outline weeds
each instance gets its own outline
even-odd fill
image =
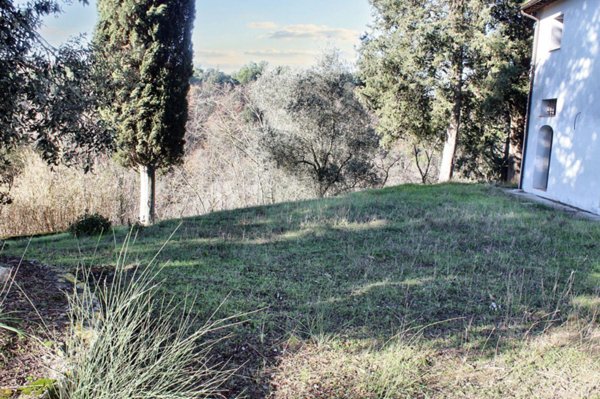
[[[17,328],[11,326],[10,324],[12,324],[15,320],[14,318],[10,317],[10,314],[6,313],[3,308],[1,304],[0,305],[0,329],[16,334],[21,336],[24,334],[23,331]]]

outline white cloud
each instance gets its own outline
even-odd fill
[[[260,22],[252,22],[247,25],[250,29],[265,30],[273,30],[278,28],[278,26],[276,23],[269,21],[264,21]]]
[[[265,38],[274,39],[312,39],[339,40],[349,42],[356,42],[360,36],[360,32],[354,30],[343,28],[336,28],[325,25],[307,24],[297,24],[281,26],[274,22],[270,21],[264,21],[260,22],[252,22],[247,25],[250,29],[263,30],[269,31]]]
[[[354,30],[343,28],[335,28],[324,25],[306,24],[298,24],[281,27],[269,33],[267,37],[273,39],[324,39],[331,40],[335,39],[348,42],[357,42],[360,36],[360,32]]]
[[[283,58],[303,56],[313,56],[317,54],[311,51],[291,50],[285,50],[267,49],[265,50],[255,50],[245,51],[244,54],[255,57],[272,58]]]
[[[254,49],[233,51],[214,49],[201,49],[195,50],[195,57],[194,61],[195,65],[205,68],[215,68],[230,73],[240,69],[240,67],[251,62],[266,61],[272,66],[287,65],[292,66],[305,67],[313,63],[318,52],[317,51],[288,49],[274,49]]]
[[[226,72],[230,72],[238,69],[248,61],[239,53],[235,51],[225,51],[209,49],[200,49],[194,51],[194,64],[206,68],[215,68],[220,69]]]
[[[232,52],[225,51],[213,50],[199,49],[201,50],[195,50],[193,54],[197,57],[206,58],[217,58],[231,56]]]

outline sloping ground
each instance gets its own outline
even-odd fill
[[[228,383],[226,397],[319,398],[401,398],[405,397],[474,398],[600,398],[600,338],[598,316],[600,309],[600,223],[574,219],[569,215],[508,197],[493,186],[456,184],[432,186],[405,186],[362,192],[337,198],[244,209],[177,221],[166,221],[134,233],[136,242],[127,249],[129,263],[147,263],[174,234],[157,259],[169,263],[164,272],[164,289],[176,296],[190,294],[198,299],[198,314],[206,318],[220,305],[217,316],[254,311],[245,323],[229,332],[233,335],[215,348],[215,359],[240,367],[239,374]],[[81,262],[98,266],[113,264],[128,230],[120,227],[110,237],[77,239],[65,234],[32,239],[26,255],[69,270]],[[25,251],[26,241],[9,241],[5,252],[18,257]]]

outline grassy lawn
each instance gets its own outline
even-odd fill
[[[157,258],[166,263],[164,289],[175,295],[193,294],[198,300],[198,312],[206,318],[224,301],[219,316],[256,311],[217,348],[217,358],[241,366],[238,376],[229,383],[230,397],[242,392],[239,397],[308,398],[497,397],[600,398],[600,323],[600,224],[511,198],[489,185],[454,185],[404,186],[363,192],[334,198],[229,211],[176,221],[166,221],[139,231],[128,250],[128,262],[144,264],[154,257],[171,234],[176,231]],[[112,265],[129,230],[123,226],[104,238],[77,239],[64,234],[8,242],[3,255],[24,256],[70,270],[79,264]]]

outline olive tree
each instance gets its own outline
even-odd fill
[[[86,169],[90,168],[97,153],[109,149],[112,141],[109,131],[95,117],[96,98],[89,51],[75,40],[59,47],[50,46],[38,32],[44,17],[61,12],[61,0],[33,0],[26,2],[0,0],[0,183],[0,204],[11,202],[9,190],[18,171],[19,148],[26,145],[34,147],[45,161],[56,164],[60,162],[68,165],[79,164]]]
[[[337,52],[325,54],[315,67],[305,70],[296,71],[286,68],[275,69],[260,76],[251,89],[251,97],[258,110],[263,127],[262,143],[278,166],[302,179],[308,180],[313,184],[316,194],[321,197],[336,194],[358,188],[370,187],[383,183],[373,161],[379,149],[379,138],[373,127],[371,116],[356,96],[356,79],[341,61]]]

